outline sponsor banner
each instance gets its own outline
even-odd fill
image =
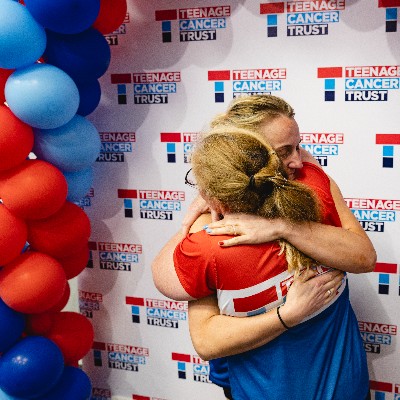
[[[344,142],[344,133],[300,133],[301,141],[300,145],[317,159],[321,166],[328,166],[328,157],[334,156],[338,156],[339,152],[339,145],[342,145]]]
[[[397,325],[392,325],[373,322],[358,321],[359,328],[366,352],[379,354],[383,351],[383,347],[390,349],[397,334]]]
[[[141,244],[123,243],[99,242],[90,242],[91,259],[93,263],[93,253],[96,252],[98,257],[99,267],[101,270],[118,271],[130,271],[140,263],[140,256],[143,251]]]
[[[397,32],[398,16],[398,10],[400,6],[400,0],[378,0],[378,7],[380,8],[384,8],[385,10],[385,31],[388,32]]]
[[[209,363],[203,360],[196,355],[185,354],[179,353],[172,353],[171,357],[173,361],[177,361],[178,377],[180,379],[191,379],[196,382],[207,383],[212,383],[209,378]]]
[[[128,154],[133,152],[134,144],[136,141],[136,132],[99,132],[100,137],[101,141],[101,150],[96,162],[125,162],[125,156]]]
[[[390,92],[400,89],[400,65],[376,65],[374,66],[357,66],[335,67],[319,67],[317,73],[318,78],[324,79],[325,101],[336,101],[336,91],[338,83],[338,78],[344,85],[344,100],[351,102],[359,102],[370,101],[375,102],[388,101]]]
[[[117,85],[117,98],[118,104],[123,105],[128,104],[128,97],[135,105],[164,104],[168,104],[169,96],[177,93],[178,83],[181,83],[181,73],[178,71],[158,71],[154,72],[111,73],[111,84]]]
[[[283,90],[283,85],[287,77],[287,68],[276,67],[278,68],[237,69],[231,70],[208,70],[208,81],[213,82],[214,84],[214,92],[215,102],[218,103],[225,102],[225,92],[229,90],[232,94],[228,100],[237,97],[247,95],[270,94],[280,96],[279,92]]]
[[[400,209],[400,200],[382,199],[354,198],[346,198],[345,201],[347,205],[361,224],[365,231],[383,233],[385,230],[385,225],[388,223],[395,223],[397,213]]]
[[[125,300],[126,304],[131,306],[132,323],[141,323],[142,318],[144,313],[148,325],[159,327],[175,328],[179,328],[179,321],[187,321],[187,316],[188,306],[187,302],[176,301],[146,298],[131,297],[127,296]]]
[[[394,158],[395,146],[400,145],[400,134],[390,134],[376,133],[376,145],[382,145],[382,168],[394,168]]]
[[[400,284],[398,272],[398,268],[397,264],[389,263],[377,262],[375,267],[374,272],[378,273],[378,294],[389,295],[389,293],[393,293],[393,289],[400,296]]]
[[[101,293],[91,292],[80,290],[78,290],[79,309],[81,314],[86,316],[88,318],[93,318],[93,312],[100,311],[100,306],[103,302],[103,296]]]
[[[185,201],[185,192],[173,190],[153,190],[131,189],[118,189],[118,198],[124,199],[125,217],[128,218],[133,218],[133,199],[139,203],[139,212],[140,218],[145,219],[168,220],[173,220],[174,213],[182,211],[182,202]]]
[[[215,6],[189,8],[158,10],[155,11],[155,20],[161,22],[162,38],[162,43],[168,43],[173,41],[173,37],[172,24],[176,22],[179,28],[179,42],[193,42],[217,40],[217,32],[226,29],[228,20],[231,15],[231,9],[230,5],[217,5]]]
[[[191,155],[193,148],[194,143],[198,140],[199,134],[198,132],[160,132],[160,141],[166,144],[167,162],[170,163],[176,163],[177,159],[177,144],[182,142],[183,152],[183,163],[190,163],[191,159]]]
[[[341,14],[345,8],[346,0],[297,0],[293,1],[283,1],[263,3],[260,4],[260,15],[266,15],[267,21],[267,38],[278,37],[278,29],[283,24],[282,19],[285,18],[286,36],[291,37],[296,37],[328,35],[330,27],[339,23]]]
[[[111,369],[117,369],[132,372],[138,372],[140,368],[146,365],[149,357],[149,349],[143,347],[131,345],[111,343],[94,342],[92,348],[93,346],[94,365],[97,367],[102,367],[106,365]]]

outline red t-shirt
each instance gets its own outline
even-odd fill
[[[222,314],[241,316],[249,316],[263,312],[282,303],[293,278],[293,274],[288,272],[286,259],[284,254],[279,255],[280,247],[277,241],[260,244],[244,245],[223,248],[218,245],[219,241],[231,236],[210,236],[204,230],[186,236],[175,249],[174,256],[175,268],[179,279],[183,287],[189,295],[195,298],[202,298],[216,293],[220,309]],[[322,223],[341,227],[340,220],[330,190],[330,180],[321,168],[311,163],[305,163],[296,180],[305,184],[315,191],[320,201],[322,208]],[[320,267],[320,273],[325,271],[325,267]]]

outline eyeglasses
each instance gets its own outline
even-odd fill
[[[196,189],[197,185],[194,181],[194,179],[191,172],[192,172],[192,168],[190,168],[187,172],[185,176],[185,184]]]

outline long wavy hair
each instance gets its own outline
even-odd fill
[[[318,201],[313,192],[306,186],[300,183],[286,179],[280,160],[271,147],[259,136],[252,131],[229,125],[219,125],[207,132],[203,136],[195,145],[191,160],[193,171],[200,193],[213,204],[217,202],[223,209],[233,213],[246,213],[259,215],[268,218],[282,218],[290,222],[320,221],[320,210]],[[280,240],[280,246],[286,257],[289,271],[299,272],[303,268],[313,265],[317,262],[307,256],[285,240]]]

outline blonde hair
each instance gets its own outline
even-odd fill
[[[199,189],[203,196],[212,202],[216,201],[230,212],[255,214],[268,218],[283,218],[291,222],[314,221],[320,221],[320,212],[317,199],[311,190],[306,186],[297,182],[287,180],[280,161],[271,146],[253,132],[230,125],[214,127],[202,137],[195,146],[192,156],[192,168]],[[305,267],[317,263],[286,241],[281,240],[280,245],[286,256],[289,270],[298,272]]]
[[[211,127],[214,127],[218,125],[234,125],[240,127],[257,131],[261,124],[266,121],[271,121],[280,116],[284,116],[289,118],[293,118],[295,114],[294,110],[286,101],[279,97],[271,95],[251,95],[247,96],[242,96],[233,100],[225,113],[217,115],[210,123]]]

